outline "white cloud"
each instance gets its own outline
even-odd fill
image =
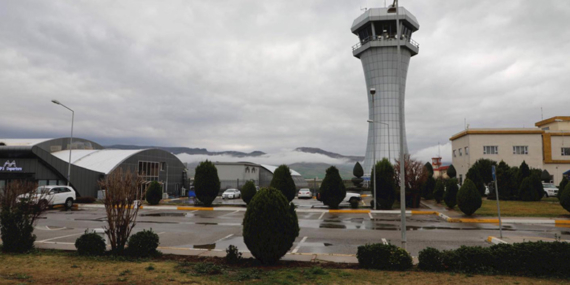
[[[176,156],[183,162],[190,163],[203,161],[207,159],[214,162],[241,162],[246,161],[261,164],[275,165],[299,163],[303,162],[320,163],[324,163],[332,165],[336,165],[348,163],[348,161],[344,159],[337,159],[329,157],[325,155],[308,153],[289,150],[283,150],[278,152],[267,154],[257,157],[235,157],[227,155],[191,155],[184,153]]]
[[[451,142],[448,142],[445,144],[427,147],[420,150],[412,154],[412,158],[418,159],[424,162],[431,162],[432,158],[437,157],[439,154],[442,158],[442,162],[447,163],[451,163],[452,159],[451,155],[452,149]]]

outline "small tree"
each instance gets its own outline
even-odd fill
[[[510,186],[512,178],[509,171],[510,167],[503,161],[501,160],[497,167],[496,171],[496,175],[499,195],[499,200],[509,200],[512,196]],[[491,193],[493,197],[497,195]]]
[[[447,172],[447,176],[448,174],[449,178],[456,178],[457,174],[455,167],[451,164],[448,169]]]
[[[558,187],[559,191],[558,192],[557,197],[560,201],[560,196],[562,192],[565,188],[569,181],[567,181],[569,180],[565,177],[564,176],[560,183]]]
[[[456,178],[451,178],[446,181],[446,187],[444,197],[444,201],[448,208],[453,209],[457,203],[457,195],[459,187],[458,186],[458,182]]]
[[[116,254],[123,254],[127,242],[132,230],[136,224],[136,220],[139,208],[133,206],[137,198],[139,190],[142,184],[142,178],[128,170],[125,173],[120,167],[112,172],[103,180],[99,182],[100,186],[106,190],[104,203],[107,216],[107,224],[104,228],[112,247],[112,251]]]
[[[567,183],[565,187],[565,188],[560,190],[561,192],[559,200],[561,206],[565,209],[570,212],[570,183]]]
[[[444,183],[442,179],[438,179],[435,185],[433,193],[433,196],[437,203],[440,203],[442,200],[445,192]]]
[[[46,192],[36,193],[37,184],[30,182],[16,180],[7,184],[3,192],[0,189],[0,232],[3,245],[2,252],[22,253],[29,252],[34,248],[34,243],[37,237],[32,233],[37,220],[43,212],[35,200],[32,195],[38,195],[37,201],[43,201],[48,197]],[[21,194],[25,198],[18,198]]]
[[[360,163],[358,162],[357,161],[353,169],[353,175],[356,177],[352,178],[353,185],[354,184],[357,188],[361,188],[362,186],[363,179],[361,178],[364,174],[364,171]]]
[[[219,194],[220,186],[220,182],[216,167],[212,162],[207,160],[202,162],[196,167],[195,174],[194,184],[196,196],[198,200],[199,200],[207,206],[211,206],[212,203]]]
[[[525,178],[529,177],[531,173],[529,168],[525,161],[523,161],[519,167],[518,170],[516,177],[516,190],[520,189],[521,184],[524,179]]]
[[[264,264],[273,264],[279,260],[292,246],[299,233],[298,219],[293,205],[288,202],[286,197],[279,190],[272,188],[262,188],[258,192],[252,199],[249,204],[243,220],[243,237],[246,245],[254,257]]]
[[[162,198],[162,188],[160,184],[156,181],[152,181],[147,190],[145,195],[147,202],[151,205],[158,205],[160,201]]]
[[[478,190],[476,189],[475,185],[471,180],[467,178],[464,183],[459,190],[457,197],[457,204],[460,210],[465,214],[470,216],[478,209],[482,206],[482,200]]]
[[[326,175],[321,184],[319,191],[324,204],[328,206],[333,209],[337,209],[339,205],[346,196],[346,189],[337,168],[331,165],[326,171]]]
[[[407,206],[414,208],[418,208],[420,206],[421,188],[426,179],[425,170],[423,163],[411,158],[410,155],[406,155],[404,164],[405,174],[405,183],[406,202]],[[396,182],[397,187],[401,190],[400,183],[400,161],[396,159],[396,163],[394,166],[394,171]]]
[[[273,177],[270,183],[270,187],[277,189],[283,193],[290,203],[294,199],[296,192],[296,187],[289,168],[287,165],[281,165],[273,172]]]
[[[534,191],[535,191],[536,195],[536,200],[534,201],[539,201],[543,198],[545,194],[544,187],[542,183],[541,178],[542,171],[539,169],[534,169],[531,171],[530,180],[531,186]]]
[[[479,192],[480,196],[484,196],[485,194],[485,185],[483,180],[479,173],[478,169],[475,167],[471,167],[468,171],[466,175],[466,179],[470,179],[474,184]]]
[[[250,180],[246,182],[242,188],[241,193],[242,198],[245,203],[248,204],[257,192],[257,190],[255,186],[255,183],[251,180]]]
[[[374,197],[377,204],[377,208],[384,210],[391,210],[395,201],[396,197],[394,177],[394,169],[389,160],[385,158],[376,164],[376,178],[378,181],[373,184],[376,189],[376,194],[378,197]],[[372,171],[371,176],[371,181],[374,181],[374,176]],[[374,195],[374,191],[372,191],[372,195]]]
[[[492,180],[493,182],[492,173],[492,166],[496,166],[497,165],[495,161],[488,159],[480,158],[482,159],[478,159],[472,167],[473,168],[474,168],[478,171],[481,178],[484,184],[489,184]]]
[[[425,182],[422,185],[422,198],[426,199],[424,200],[429,200],[433,198],[434,198],[434,192],[436,185],[436,179],[434,179],[434,177],[430,175],[429,174],[426,178]]]

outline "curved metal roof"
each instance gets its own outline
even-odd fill
[[[261,166],[272,173],[274,173],[274,171],[279,167],[275,166],[262,164],[259,165]],[[292,176],[301,176],[301,174],[290,168],[290,172]]]
[[[76,166],[95,171],[108,174],[128,158],[147,149],[131,150],[104,149],[100,150],[73,150],[71,154],[71,163]],[[66,162],[69,160],[69,150],[62,150],[64,151],[53,152],[52,155]]]

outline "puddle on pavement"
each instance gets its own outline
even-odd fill
[[[237,247],[239,251],[240,250],[248,250],[247,247],[244,242],[242,236],[236,236],[238,237],[234,237],[227,239],[222,240],[215,243],[205,244],[196,245],[192,245],[190,246],[191,248],[200,249],[206,249],[210,250],[215,249],[226,249],[230,246],[228,245],[233,245]]]

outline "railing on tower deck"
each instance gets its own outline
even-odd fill
[[[365,44],[371,41],[395,41],[396,37],[395,36],[383,35],[379,35],[375,37],[370,36],[360,41],[352,47],[353,51],[361,47]],[[419,43],[418,43],[412,39],[408,39],[405,35],[401,35],[401,39],[408,42],[413,46],[419,49]]]

